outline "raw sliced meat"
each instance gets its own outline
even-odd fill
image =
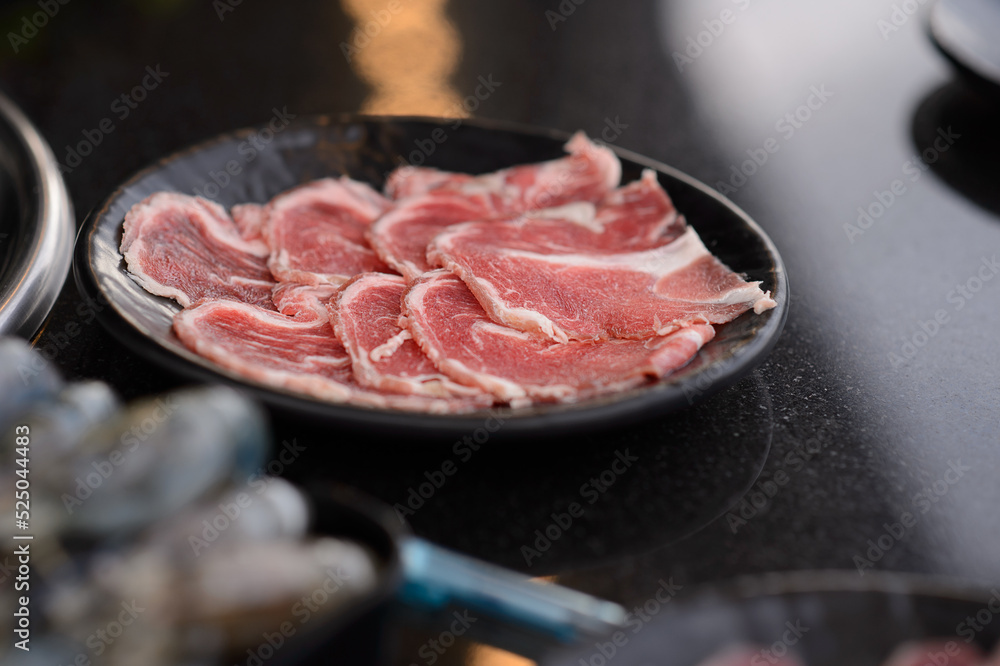
[[[266,219],[265,207],[260,204],[248,203],[236,205],[231,208],[230,213],[238,229],[240,234],[245,240],[252,241],[258,240],[267,244],[263,237],[264,227],[264,223]]]
[[[496,212],[501,215],[557,206],[574,201],[598,202],[611,190],[617,186],[621,178],[621,164],[611,149],[593,144],[583,132],[578,132],[564,145],[569,156],[536,164],[521,165],[478,176],[450,173],[423,167],[402,167],[391,174],[386,185],[387,195],[396,200],[430,192],[478,196],[491,195]]]
[[[730,321],[752,307],[758,314],[777,305],[755,282],[747,283],[707,251],[694,229],[688,227],[680,237],[666,245],[647,250],[617,254],[597,254],[588,246],[583,253],[565,253],[565,247],[536,232],[540,225],[548,235],[552,233],[550,220],[523,219],[509,222],[469,223],[448,229],[437,236],[428,251],[428,259],[458,274],[469,286],[494,321],[521,330],[539,333],[559,342],[615,338],[636,339],[668,334],[682,327],[697,324],[720,324]],[[577,228],[572,222],[564,222],[566,228]]]
[[[686,364],[714,334],[713,326],[695,325],[669,335],[645,341],[615,340],[599,343],[554,343],[544,338],[500,325],[492,322],[464,282],[448,271],[438,270],[423,274],[404,296],[402,323],[427,355],[442,372],[462,383],[478,386],[517,407],[536,400],[574,401],[599,394],[626,389],[663,376]]]
[[[340,288],[331,284],[312,285],[305,285],[289,282],[284,282],[277,284],[272,293],[273,304],[279,312],[287,316],[295,317],[297,321],[315,320],[326,323],[329,319],[327,304]]]
[[[627,249],[644,249],[658,246],[674,240],[684,232],[686,224],[659,182],[655,170],[645,169],[640,179],[612,191],[599,204],[596,213],[596,225],[604,237],[601,245],[607,248],[613,247],[620,251]]]
[[[459,384],[441,374],[411,338],[409,332],[398,326],[402,297],[407,287],[406,279],[396,275],[370,273],[357,276],[345,284],[337,296],[336,302],[330,304],[330,318],[338,338],[343,342],[351,359],[355,378],[362,386],[398,393],[443,397],[454,396],[481,396],[485,407],[493,402],[479,389]]]
[[[470,197],[444,193],[412,197],[377,220],[371,227],[368,234],[369,243],[382,260],[410,281],[429,269],[426,257],[427,245],[436,235],[449,226],[459,223],[496,217],[495,209],[482,197]]]
[[[327,178],[310,183],[275,197],[266,208],[265,234],[271,250],[268,265],[277,280],[311,284],[328,283],[338,285],[360,272],[388,270],[369,246],[364,235],[372,222],[392,207],[391,203],[367,185],[343,177],[339,179]]]
[[[646,170],[640,180],[609,192],[597,207],[589,202],[575,202],[527,213],[531,217],[566,219],[577,222],[582,228],[567,228],[569,237],[565,239],[551,238],[551,243],[562,243],[565,251],[621,252],[652,247],[671,241],[683,232],[685,223],[656,179],[655,171]],[[459,195],[440,190],[408,199],[373,224],[368,234],[369,242],[381,259],[412,281],[420,274],[434,267],[427,259],[428,246],[437,234],[459,223],[505,217],[489,199],[481,195]],[[560,234],[560,225],[552,224],[548,226],[550,233]]]
[[[268,385],[301,392],[336,402],[345,402],[353,396],[353,378],[348,355],[334,335],[328,322],[307,314],[302,320],[250,305],[220,300],[209,300],[175,314],[173,329],[184,344],[196,353],[242,376]]]
[[[174,331],[183,343],[194,352],[243,377],[270,386],[301,393],[331,402],[432,413],[457,413],[473,411],[483,407],[482,402],[463,398],[432,398],[381,393],[364,389],[355,382],[348,353],[336,337],[328,321],[318,318],[308,307],[298,316],[292,317],[251,305],[225,300],[206,300],[176,314],[173,323]]]
[[[203,298],[225,298],[270,308],[274,281],[265,263],[269,250],[261,240],[244,240],[232,219],[221,206],[211,201],[174,192],[158,192],[132,207],[125,217],[121,250],[131,275],[150,293],[175,299],[181,306],[186,307]]]

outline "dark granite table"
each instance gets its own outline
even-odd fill
[[[669,577],[686,588],[743,574],[822,568],[923,572],[1000,583],[1000,345],[1000,265],[1000,134],[993,125],[999,109],[966,90],[926,38],[925,13],[892,16],[892,2],[613,2],[609,0],[456,2],[427,13],[408,0],[339,2],[133,1],[67,4],[27,43],[0,48],[0,83],[44,133],[63,165],[79,221],[122,180],[159,157],[226,130],[263,123],[278,109],[294,115],[351,111],[442,114],[464,109],[473,115],[589,133],[677,167],[725,192],[760,223],[777,245],[787,265],[793,301],[784,334],[768,360],[739,384],[684,412],[627,428],[544,442],[487,442],[479,449],[373,441],[332,430],[317,435],[281,418],[274,423],[275,443],[295,437],[309,446],[289,477],[345,481],[395,505],[449,459],[460,469],[408,518],[417,534],[470,554],[632,605],[646,599]],[[68,378],[103,378],[128,398],[166,390],[184,383],[119,345],[98,323],[80,318],[76,288],[70,280],[36,344],[59,346],[55,361]],[[550,545],[538,536],[575,501],[585,509]],[[431,663],[415,650],[434,632],[416,630],[398,651],[398,664]],[[2,33],[16,31],[36,4],[22,1],[0,13]],[[448,661],[501,659],[463,646],[446,654]],[[623,473],[602,476],[619,453],[636,459]],[[58,335],[74,320],[82,325],[71,341]]]

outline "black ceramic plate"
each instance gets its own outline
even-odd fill
[[[188,351],[172,333],[171,320],[179,306],[171,300],[149,294],[128,276],[119,248],[124,216],[131,206],[159,189],[202,194],[228,207],[243,202],[263,202],[295,185],[326,176],[345,174],[380,188],[387,174],[403,160],[449,170],[476,173],[559,157],[568,134],[487,122],[410,118],[370,118],[321,116],[227,134],[171,156],[134,176],[89,215],[77,240],[75,276],[84,295],[109,301],[102,321],[129,346],[176,371],[206,381],[235,381],[280,411],[349,427],[437,436],[469,434],[494,423],[487,414],[436,416],[332,404],[248,381]],[[669,167],[617,148],[623,164],[623,183],[638,178],[643,168],[655,168],[664,187],[712,252],[733,269],[763,283],[779,304],[762,315],[747,314],[720,328],[717,335],[689,365],[657,384],[573,405],[548,405],[498,410],[504,433],[547,433],[622,423],[683,408],[736,381],[762,360],[775,343],[785,320],[789,296],[784,268],[773,244],[748,216],[710,188]]]
[[[615,649],[613,666],[695,666],[716,655],[739,646],[770,651],[754,653],[749,662],[769,665],[785,654],[794,655],[806,666],[880,666],[899,645],[912,641],[940,640],[943,645],[951,642],[958,646],[973,644],[985,651],[996,649],[1000,628],[995,620],[1000,594],[995,588],[988,589],[946,579],[897,573],[868,571],[863,578],[854,571],[804,572],[751,577],[701,589],[687,598],[679,596],[650,619],[648,628],[635,615],[615,644],[604,640],[542,660],[543,666],[576,666],[580,664],[601,664],[602,645],[605,654]],[[939,648],[924,654],[919,664],[941,664],[947,661]],[[629,607],[660,608],[653,589],[649,599],[624,604]]]

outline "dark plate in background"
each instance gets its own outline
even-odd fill
[[[993,612],[1000,604],[1000,591],[935,577],[867,570],[862,578],[857,571],[806,571],[745,578],[706,587],[688,597],[678,596],[635,631],[636,622],[625,629],[626,643],[616,648],[614,666],[695,666],[714,655],[740,645],[772,650],[772,655],[758,653],[750,660],[755,664],[773,664],[775,656],[796,655],[805,666],[880,666],[899,645],[910,641],[939,640],[963,646],[971,642],[986,651],[995,649],[1000,631],[1000,613]],[[570,650],[541,661],[542,666],[576,666],[581,663],[600,664],[600,648],[596,645]],[[944,663],[927,655],[919,664]]]
[[[488,413],[442,416],[332,404],[246,380],[189,351],[171,331],[172,315],[180,309],[174,301],[150,294],[130,278],[119,250],[124,216],[131,206],[160,189],[202,194],[228,207],[243,202],[265,202],[280,192],[313,179],[344,174],[381,188],[388,173],[403,161],[455,171],[477,173],[560,157],[569,134],[490,122],[415,118],[315,117],[289,122],[276,115],[268,125],[224,135],[166,158],[131,178],[88,216],[78,239],[75,258],[75,278],[84,296],[108,301],[112,307],[103,309],[102,323],[135,351],[183,375],[206,381],[226,381],[240,385],[284,414],[349,428],[410,435],[449,436],[468,434],[493,422]],[[710,188],[671,168],[625,150],[614,149],[622,160],[624,183],[638,178],[643,168],[655,168],[663,186],[711,251],[733,269],[763,283],[779,304],[762,315],[747,314],[722,327],[691,363],[659,383],[572,405],[541,405],[515,410],[504,408],[493,412],[503,418],[503,433],[542,434],[613,425],[682,409],[738,380],[762,360],[775,343],[786,318],[789,296],[784,267],[773,244],[748,216]]]

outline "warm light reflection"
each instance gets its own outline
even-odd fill
[[[497,648],[483,645],[477,645],[470,650],[466,666],[535,666],[536,662],[531,660]]]
[[[341,0],[345,11],[357,23],[345,42],[350,61],[356,72],[374,89],[361,107],[362,113],[429,115],[459,117],[468,115],[450,81],[460,57],[461,46],[458,34],[444,12],[447,0]]]

